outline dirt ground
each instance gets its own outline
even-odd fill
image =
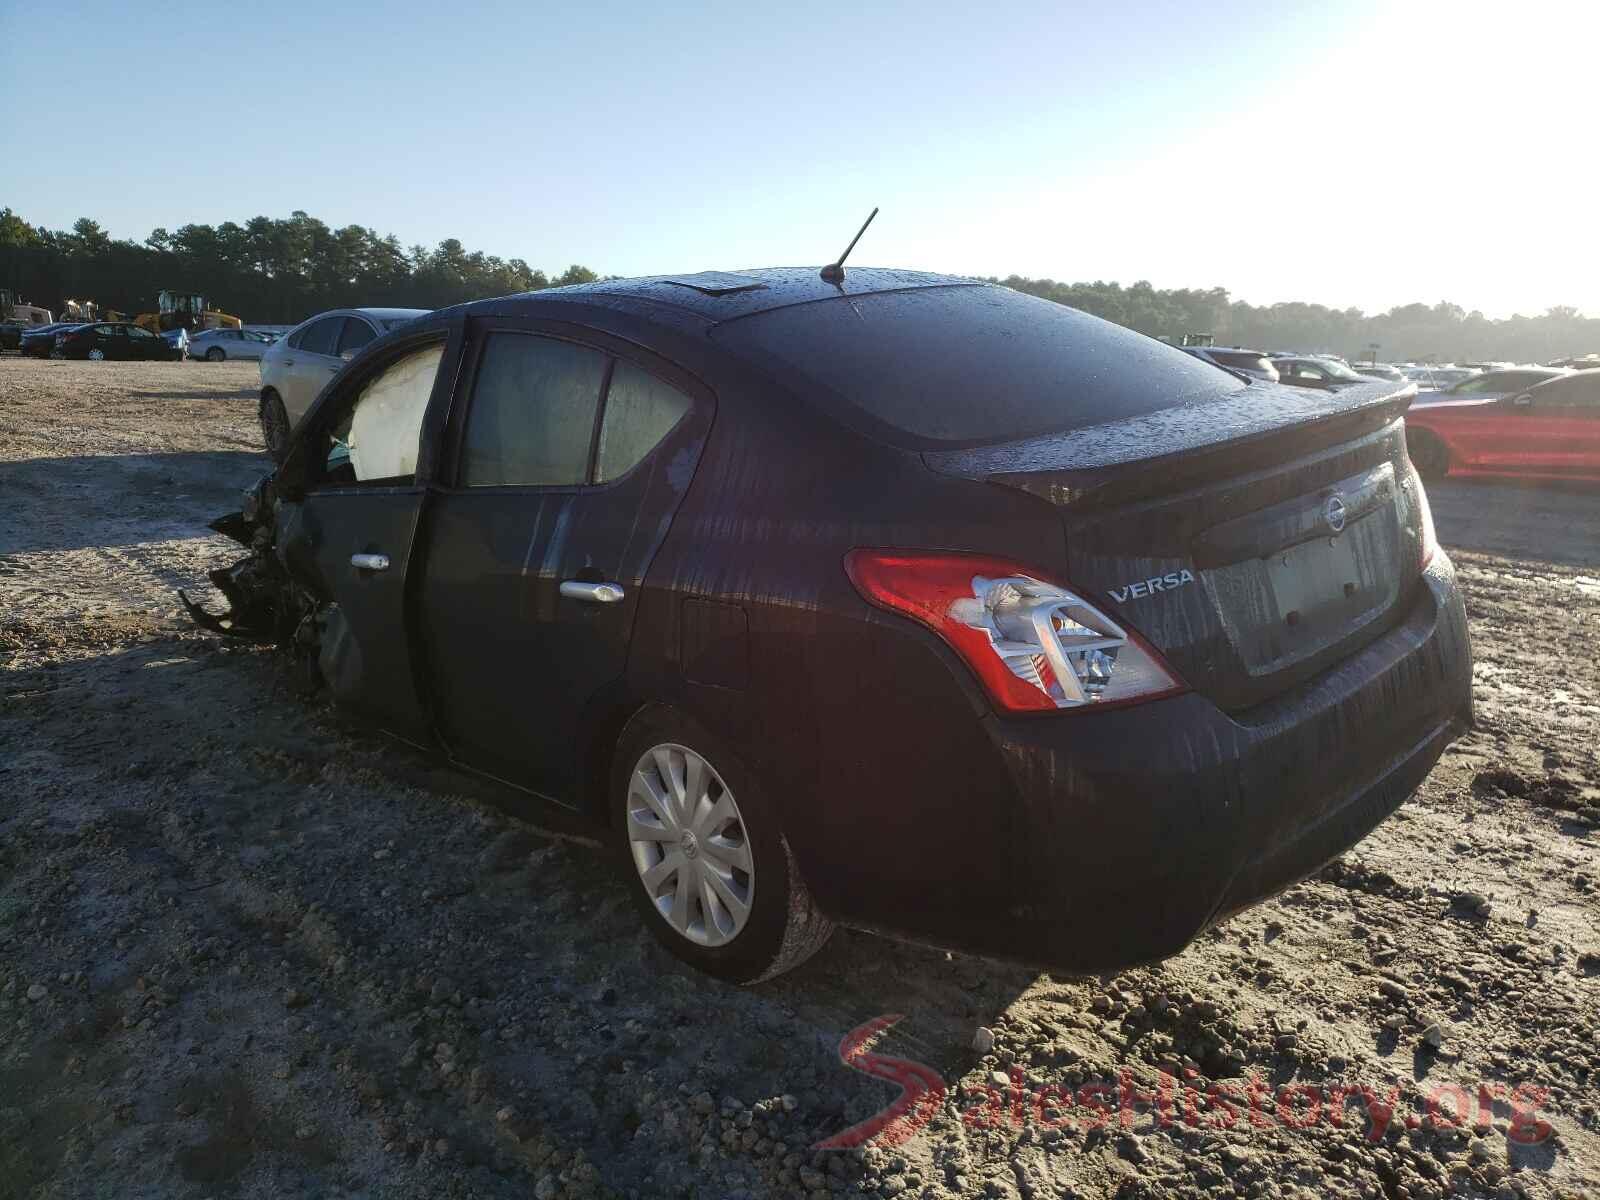
[[[268,651],[227,644],[187,625],[173,595],[235,552],[205,528],[265,466],[254,421],[253,365],[67,364],[0,358],[0,1197],[580,1196],[1579,1196],[1600,1190],[1600,736],[1600,489],[1446,484],[1431,490],[1439,530],[1461,571],[1475,641],[1478,729],[1454,747],[1412,801],[1336,865],[1211,933],[1165,965],[1083,982],[843,932],[799,972],[745,991],[682,970],[645,935],[619,881],[590,847],[542,833],[499,807],[509,799],[394,743],[348,728]],[[946,1089],[866,1148],[812,1148],[896,1098],[895,1075]],[[841,1038],[876,1017],[899,1017],[866,1058],[841,1061]]]

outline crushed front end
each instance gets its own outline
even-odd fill
[[[212,521],[209,527],[249,548],[250,554],[229,566],[208,572],[208,578],[227,600],[230,609],[220,615],[209,612],[180,589],[178,595],[188,613],[201,627],[220,635],[276,645],[315,661],[319,637],[318,612],[321,605],[313,594],[292,578],[278,550],[278,500],[275,489],[275,476],[268,474],[245,492],[241,509]]]

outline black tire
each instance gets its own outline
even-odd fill
[[[817,952],[832,934],[833,924],[818,908],[804,882],[780,828],[776,810],[751,772],[720,740],[686,715],[667,707],[651,707],[633,718],[618,741],[611,773],[608,815],[611,824],[614,857],[623,881],[649,931],[674,956],[706,974],[737,984],[753,984],[793,969]],[[734,795],[752,865],[753,891],[747,922],[729,941],[713,946],[698,944],[676,929],[655,905],[644,883],[627,834],[630,784],[641,759],[657,746],[688,747],[706,761]]]
[[[205,355],[206,361],[215,363],[224,361],[226,358],[226,352],[220,347],[213,347],[208,349]]]
[[[1425,482],[1434,482],[1445,478],[1451,466],[1451,458],[1449,450],[1445,443],[1432,433],[1422,430],[1407,430],[1408,454],[1418,473]]]
[[[281,399],[273,389],[267,389],[261,397],[259,417],[266,449],[273,461],[279,464],[283,462],[288,450],[291,426]]]

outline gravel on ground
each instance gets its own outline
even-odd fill
[[[605,858],[508,794],[341,720],[272,651],[221,641],[188,625],[174,595],[236,552],[204,526],[263,471],[252,364],[58,364],[0,357],[0,1197],[598,1196],[1567,1197],[1600,1188],[1600,489],[1447,482],[1430,491],[1441,538],[1459,565],[1474,639],[1478,728],[1453,747],[1413,799],[1360,845],[1316,876],[1213,930],[1171,961],[1104,979],[1076,980],[843,931],[800,971],[752,989],[730,988],[682,968],[648,937]],[[818,1147],[896,1100],[895,1076],[922,1081],[926,1098],[866,1146]]]

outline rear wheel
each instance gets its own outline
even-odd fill
[[[225,351],[220,347],[213,347],[208,349],[205,355],[206,360],[213,363],[225,361],[226,356]]]
[[[106,357],[104,351],[97,347],[89,350],[87,357],[92,361],[103,361]]]
[[[704,972],[735,983],[755,983],[794,968],[822,947],[834,927],[813,901],[778,825],[776,813],[757,781],[725,746],[691,719],[670,709],[650,709],[633,720],[620,739],[613,765],[611,812],[620,869],[651,933],[677,957]]]
[[[288,450],[290,425],[282,400],[276,392],[269,389],[263,394],[259,413],[264,443],[271,458],[278,463],[282,463]]]
[[[1407,430],[1408,455],[1419,474],[1425,481],[1435,481],[1445,478],[1450,468],[1450,452],[1444,442],[1435,435],[1424,430]]]

